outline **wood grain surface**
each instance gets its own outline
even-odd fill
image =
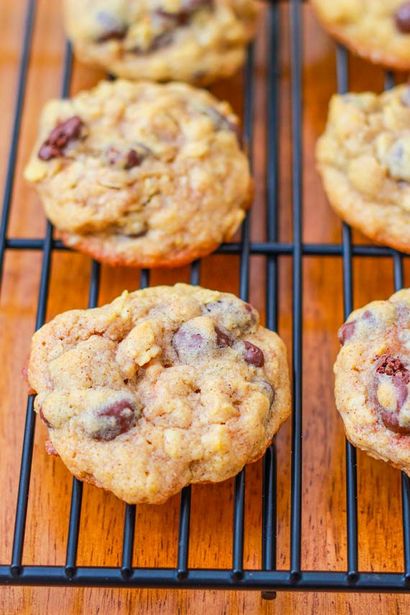
[[[334,408],[332,366],[338,347],[335,333],[343,318],[341,258],[304,258],[303,484],[302,566],[308,569],[346,570],[344,437],[342,426]],[[0,614],[25,614],[45,615],[153,613],[158,614],[245,614],[409,613],[410,600],[407,596],[356,594],[279,593],[275,601],[265,603],[258,592],[196,591],[1,587],[0,592]],[[42,253],[9,251],[6,256],[0,315],[1,352],[0,387],[0,563],[10,562],[15,507],[27,392],[21,377],[34,325]],[[35,28],[16,173],[9,237],[43,237],[46,223],[36,194],[22,179],[22,170],[34,139],[39,112],[46,99],[59,95],[64,44],[59,0],[38,0]],[[342,225],[328,207],[314,164],[314,144],[325,123],[328,100],[335,88],[335,47],[306,7],[304,11],[304,242],[339,242]],[[358,497],[360,569],[398,572],[403,566],[401,518],[400,474],[390,467],[358,453]],[[44,454],[45,428],[37,423],[23,564],[64,564],[72,480],[61,462]],[[221,485],[193,487],[192,504],[190,567],[231,567],[233,480]],[[85,484],[81,521],[78,564],[119,566],[120,560],[124,505],[113,496]],[[26,0],[0,0],[0,184],[4,183],[20,56]],[[179,498],[174,496],[165,506],[138,506],[134,560],[137,566],[174,566],[176,562]],[[265,239],[266,20],[262,14],[256,47],[255,158],[256,195],[252,218],[252,239]],[[292,239],[289,34],[287,6],[281,5],[281,117],[280,240]],[[47,318],[72,307],[86,307],[90,268],[89,258],[61,251],[53,256]],[[289,568],[290,421],[276,438],[278,458],[278,526],[277,559],[279,568]],[[354,306],[391,295],[393,288],[393,267],[391,259],[356,259],[354,265]],[[247,468],[246,499],[245,567],[255,568],[261,565],[261,462]],[[238,293],[239,258],[234,256],[210,256],[201,265],[201,284]],[[290,257],[279,258],[280,291],[279,330],[291,352],[292,319],[291,315],[292,265]],[[100,303],[109,302],[125,288],[132,290],[139,286],[139,271],[102,267]],[[383,72],[355,58],[351,63],[352,89],[382,89]],[[266,264],[263,257],[251,257],[251,300],[264,316],[264,291]],[[217,95],[228,99],[240,113],[242,106],[242,77],[238,76],[213,88]],[[94,85],[103,74],[75,63],[71,92]],[[188,281],[189,268],[151,274],[151,284]]]

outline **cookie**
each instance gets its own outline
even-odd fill
[[[375,63],[399,70],[408,70],[410,66],[410,2],[401,0],[312,0],[312,4],[321,23],[334,37],[354,52]]]
[[[232,75],[243,63],[245,56],[245,47],[254,34],[257,4],[253,0],[64,0],[66,32],[73,43],[76,55],[81,61],[104,69],[115,75],[129,79],[144,79],[158,81],[178,80],[201,84],[207,84],[216,79]]]
[[[38,138],[24,176],[35,185],[40,195],[47,216],[61,233],[65,244],[109,264],[145,267],[173,267],[188,263],[215,250],[220,243],[231,238],[244,218],[252,196],[252,182],[247,158],[240,145],[238,134],[238,119],[228,104],[217,100],[207,92],[184,84],[159,84],[118,80],[113,82],[104,81],[92,90],[81,92],[70,100],[50,100],[42,113]]]
[[[372,93],[337,95],[332,98],[326,130],[318,142],[316,153],[318,168],[330,203],[341,218],[375,241],[406,252],[410,249],[410,89],[406,86],[399,86],[380,95]]]
[[[386,461],[410,475],[410,288],[396,293],[387,301],[375,301],[353,312],[339,331],[339,338],[342,345],[334,367],[336,382],[335,388],[336,404],[344,422],[347,437],[351,443],[362,449],[375,458]]]
[[[37,393],[35,409],[47,426],[49,434],[48,452],[59,455],[70,471],[81,480],[86,480],[109,491],[129,503],[161,503],[190,483],[218,482],[235,475],[246,463],[257,460],[269,445],[273,436],[290,413],[290,391],[285,346],[277,335],[259,325],[259,316],[253,308],[233,295],[178,283],[175,287],[155,287],[130,293],[125,292],[110,304],[96,309],[69,311],[58,316],[39,330],[33,337],[28,373],[30,385]]]

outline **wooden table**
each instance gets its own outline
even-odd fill
[[[304,569],[346,570],[345,493],[344,431],[334,408],[332,366],[338,347],[335,333],[343,318],[341,258],[304,258],[303,491],[302,562]],[[265,603],[258,592],[241,592],[4,587],[0,588],[0,612],[40,614],[211,613],[219,614],[254,613],[405,613],[410,611],[410,599],[404,596],[347,594],[279,593],[275,601]],[[21,372],[27,357],[35,316],[42,253],[7,251],[1,307],[0,436],[1,449],[0,562],[10,561],[26,398]],[[9,232],[12,237],[43,237],[46,225],[37,196],[21,177],[35,135],[39,111],[46,100],[59,94],[64,43],[59,1],[38,0],[32,54],[28,79]],[[304,241],[340,242],[341,224],[329,208],[314,167],[314,144],[325,123],[327,103],[336,86],[334,44],[320,29],[307,6],[304,10],[305,42],[304,93]],[[358,453],[358,509],[361,570],[401,571],[402,567],[400,472]],[[44,453],[45,429],[37,424],[23,563],[64,564],[72,479],[61,463]],[[220,485],[193,487],[190,566],[231,567],[232,480]],[[85,484],[81,522],[78,564],[119,566],[124,506],[116,498]],[[4,181],[12,121],[26,0],[2,1],[0,17],[0,85],[1,99],[0,182]],[[138,508],[134,560],[137,566],[174,566],[176,561],[179,497],[160,507],[144,506]],[[53,258],[47,319],[65,309],[86,306],[91,261],[80,255],[60,251]],[[280,234],[282,241],[291,241],[291,171],[289,43],[287,7],[282,6],[282,39]],[[252,238],[264,240],[265,172],[264,118],[266,77],[264,23],[262,18],[256,53],[256,103],[255,158],[256,200],[253,212]],[[289,568],[290,421],[276,438],[278,458],[278,568]],[[389,296],[393,290],[392,261],[387,258],[373,262],[365,258],[354,260],[354,305]],[[261,555],[261,462],[247,468],[246,500],[245,568],[259,567]],[[238,292],[238,256],[207,257],[201,268],[202,285]],[[279,258],[280,276],[279,329],[291,352],[291,258],[284,256]],[[125,289],[138,288],[139,272],[103,267],[100,302],[105,303]],[[352,63],[352,89],[382,89],[382,71],[356,59]],[[251,257],[251,300],[264,316],[265,263],[263,257]],[[241,76],[213,88],[216,94],[230,100],[237,110],[241,110]],[[72,92],[93,85],[103,75],[75,63]],[[188,280],[189,268],[152,274],[151,284]]]

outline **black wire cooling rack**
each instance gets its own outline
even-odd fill
[[[347,546],[347,571],[310,571],[301,568],[302,418],[302,262],[304,256],[337,256],[343,259],[344,316],[352,311],[352,257],[389,257],[393,259],[395,287],[399,290],[403,283],[403,256],[394,250],[368,245],[353,245],[350,228],[344,224],[341,244],[302,243],[302,69],[303,63],[302,0],[289,0],[291,55],[291,87],[293,240],[289,243],[278,242],[279,144],[279,100],[281,81],[279,67],[280,25],[278,2],[272,2],[267,11],[267,169],[267,241],[251,242],[248,219],[243,225],[241,241],[222,245],[218,253],[240,255],[240,297],[248,299],[250,255],[266,256],[266,301],[267,327],[276,330],[278,298],[278,256],[289,255],[293,261],[293,399],[291,481],[290,566],[288,570],[276,570],[276,461],[274,444],[268,449],[263,462],[262,511],[262,565],[260,569],[246,570],[243,565],[245,469],[235,479],[234,502],[232,567],[228,569],[202,569],[189,567],[189,549],[191,491],[189,486],[181,493],[177,563],[175,568],[135,568],[132,560],[136,514],[135,506],[127,505],[124,518],[122,562],[120,567],[77,566],[76,561],[82,500],[82,483],[73,479],[65,566],[22,565],[36,415],[33,410],[33,396],[28,397],[11,561],[0,565],[0,584],[234,589],[261,590],[264,598],[274,598],[275,590],[410,591],[410,481],[402,474],[402,505],[404,569],[402,573],[368,572],[358,569],[358,540],[356,450],[346,442]],[[44,323],[47,306],[52,250],[67,250],[61,243],[53,238],[53,227],[48,223],[44,238],[14,238],[7,235],[15,175],[15,170],[37,0],[28,0],[18,80],[16,102],[6,176],[0,232],[0,282],[3,274],[3,263],[6,250],[42,251],[42,261],[36,320],[36,329]],[[244,134],[252,160],[254,54],[251,46],[247,59],[244,84]],[[338,90],[343,93],[349,89],[348,57],[345,49],[337,47]],[[89,290],[89,307],[97,306],[100,281],[100,265],[93,261]],[[68,96],[70,86],[72,63],[71,47],[67,44],[63,69],[61,95]],[[191,268],[190,283],[197,284],[200,279],[200,262],[195,262]],[[141,271],[140,285],[145,288],[149,283],[149,271]],[[387,73],[385,83],[387,89],[394,84],[393,74]]]

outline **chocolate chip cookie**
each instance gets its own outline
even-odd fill
[[[69,311],[58,316],[39,330],[33,337],[28,373],[30,385],[37,393],[35,409],[49,430],[48,452],[58,454],[74,475],[112,492],[128,503],[161,503],[190,483],[217,482],[233,476],[247,463],[259,459],[290,412],[290,391],[285,346],[276,334],[260,326],[257,311],[233,295],[182,284],[172,287],[155,287],[130,293],[125,292],[110,304],[96,309]]]
[[[408,252],[410,248],[410,89],[406,86],[399,86],[378,96],[372,93],[337,95],[332,98],[326,130],[318,142],[316,151],[318,167],[330,203],[341,218],[377,242]]]
[[[232,75],[243,63],[246,45],[255,31],[256,3],[252,0],[64,0],[66,32],[73,43],[76,55],[82,61],[102,68],[116,75],[129,79],[145,79],[158,81],[177,80],[192,82],[198,84],[207,84],[216,79]]]
[[[92,90],[82,92],[69,100],[53,100],[47,104],[41,117],[39,136],[25,173],[26,178],[36,185],[48,217],[60,232],[65,243],[92,256],[97,260],[113,264],[144,267],[170,267],[182,265],[209,253],[234,234],[244,217],[252,196],[252,183],[247,157],[240,147],[238,120],[228,104],[217,100],[207,92],[184,84],[159,84],[119,80],[112,82],[104,81]]]
[[[401,0],[312,0],[312,4],[318,17],[325,28],[340,41],[356,53],[375,63],[400,70],[408,70],[410,66],[410,2]]]
[[[339,337],[342,347],[337,358],[334,369],[336,377],[336,404],[344,422],[347,436],[351,442],[372,456],[386,461],[410,474],[410,288],[396,293],[388,301],[375,301],[353,312],[339,331]]]

